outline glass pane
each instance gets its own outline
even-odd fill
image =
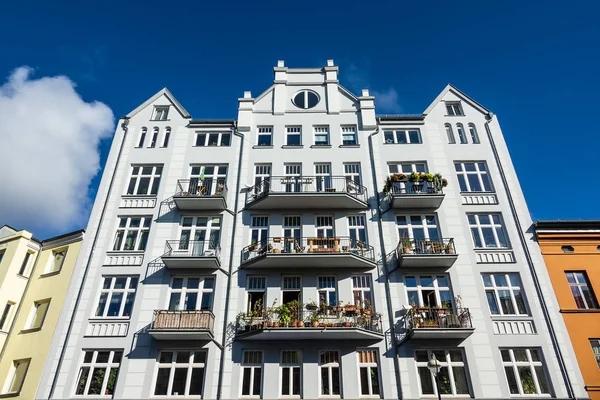
[[[477,228],[471,228],[471,231],[474,244],[475,247],[479,248],[483,247],[480,235]]]
[[[512,273],[514,274],[509,274],[509,276],[510,282],[512,286],[520,287],[521,285],[520,279],[518,274],[516,274]]]
[[[511,394],[519,394],[519,390],[517,382],[514,374],[514,370],[513,367],[507,366],[506,365],[505,370],[505,371],[509,388]]]
[[[427,367],[418,367],[418,371],[421,385],[421,394],[425,395],[434,394],[433,384],[431,374]]]
[[[482,233],[485,243],[486,247],[492,248],[497,247],[496,241],[493,232],[493,228],[489,227],[482,227],[481,229]]]
[[[523,390],[523,394],[536,394],[536,390],[535,385],[532,374],[530,366],[523,366],[518,368],[518,372]]]
[[[417,287],[417,283],[416,278],[417,277],[407,276],[405,278],[405,286],[408,287]]]
[[[96,362],[97,363],[108,363],[110,354],[110,351],[99,351],[97,355]]]
[[[366,367],[361,367],[360,370],[360,380],[361,394],[364,395],[369,395],[368,373],[368,368]]]
[[[509,350],[501,350],[501,356],[503,361],[507,362],[511,362],[510,354]]]
[[[185,297],[184,308],[186,310],[195,310],[196,308],[198,293],[187,293]]]
[[[502,227],[496,227],[496,233],[498,238],[498,242],[500,247],[508,247],[508,242],[504,231]]]
[[[118,364],[121,362],[122,356],[122,351],[115,351],[113,355],[112,363],[114,364]]]
[[[181,289],[183,286],[183,278],[175,278],[173,279],[172,288],[175,289]]]
[[[415,352],[415,360],[418,362],[428,362],[429,360],[427,351],[424,350],[420,350]]]
[[[143,177],[145,178],[140,178],[139,181],[138,189],[136,194],[143,195],[149,194],[148,193],[148,191],[150,183],[150,178],[148,177]]]
[[[328,395],[330,394],[329,385],[329,379],[328,368],[321,368],[321,394],[324,395]]]
[[[98,305],[96,311],[96,316],[102,316],[105,308],[108,294],[106,293],[102,293],[100,297]]]
[[[419,306],[420,305],[419,303],[418,292],[414,291],[410,291],[406,294],[408,294],[408,299],[409,303],[411,306],[415,305]]]
[[[393,131],[384,131],[384,137],[385,143],[394,143],[394,136]],[[393,172],[395,171],[391,171],[389,172]]]
[[[480,176],[483,183],[484,191],[489,192],[493,191],[492,190],[492,187],[490,179],[488,175],[486,174],[484,174]]]
[[[493,285],[491,280],[491,276],[487,274],[486,274],[482,276],[484,277],[483,278],[484,286],[487,287],[492,287]]]
[[[92,361],[93,355],[93,351],[86,351],[84,355],[84,363],[91,363]]]
[[[293,368],[293,395],[300,395],[300,388],[301,384],[300,375],[300,368],[296,367],[297,368]]]
[[[420,143],[419,132],[417,131],[409,131],[409,136],[411,144],[412,143]]]
[[[482,187],[479,181],[478,175],[476,174],[467,174],[467,179],[468,177],[469,184],[471,191],[476,192],[480,192],[482,191]]]
[[[203,386],[204,374],[204,368],[192,368],[192,374],[190,384],[189,395],[201,395]]]
[[[480,224],[490,224],[490,220],[489,215],[485,215],[481,214],[479,216],[478,214]]]
[[[138,180],[134,177],[132,177],[129,184],[127,192],[128,195],[134,194],[135,185],[137,181]]]
[[[114,393],[114,389],[116,382],[118,374],[119,368],[111,368],[109,374],[105,391],[104,395],[113,395]]]
[[[258,396],[261,394],[262,371],[262,370],[263,369],[259,367],[254,369],[253,392],[252,394]]]
[[[534,368],[536,373],[540,390],[540,392],[545,394],[550,393],[549,385],[546,376],[544,369],[542,366],[535,366]]]
[[[451,361],[456,362],[461,362],[463,361],[462,352],[459,350],[449,350],[448,352],[450,355]]]
[[[76,394],[79,395],[83,395],[84,393],[85,387],[89,373],[90,369],[89,367],[82,367],[79,373],[79,380],[77,384],[76,390]]]
[[[104,379],[105,373],[105,368],[94,368],[88,392],[91,396],[93,394],[97,395],[101,394],[101,391]]]
[[[454,381],[456,390],[456,394],[469,394],[469,390],[468,388],[467,381],[466,372],[464,367],[455,367],[457,366],[451,368],[454,376]]]
[[[520,290],[514,290],[513,292],[515,299],[517,307],[518,313],[521,314],[527,314],[527,312],[523,295]]]
[[[123,316],[127,317],[131,315],[135,297],[135,293],[128,293],[126,297],[123,313]]]
[[[178,351],[176,357],[176,363],[188,363],[190,360],[190,352],[188,351]]]
[[[119,316],[120,309],[123,296],[123,293],[113,293],[110,302],[107,314],[107,316]]]
[[[530,353],[532,361],[541,361],[539,354],[539,351],[536,349],[530,349]]]
[[[496,286],[507,287],[508,285],[506,278],[507,277],[503,274],[495,274],[493,275]]]
[[[209,310],[211,309],[212,301],[212,293],[203,293],[201,300],[200,310]]]
[[[250,395],[250,386],[251,372],[251,368],[244,368],[243,371],[242,393],[242,395]]]
[[[449,287],[448,280],[446,276],[442,275],[436,277],[437,285],[439,287]]]
[[[399,143],[403,144],[407,143],[406,132],[404,131],[397,131],[396,133],[396,137],[397,143]]]
[[[125,289],[126,287],[127,278],[125,277],[119,277],[115,279],[115,283],[114,288],[117,289]]]
[[[489,307],[492,314],[500,314],[497,302],[493,291],[486,291],[486,295],[488,302]]]
[[[464,163],[465,170],[468,171],[476,171],[475,164],[473,163]]]
[[[290,368],[288,367],[283,367],[282,369],[281,382],[282,391],[282,395],[290,395],[290,375],[289,377],[290,372]]]
[[[526,350],[521,348],[516,348],[518,349],[513,349],[513,353],[515,358],[515,361],[520,362],[527,362],[528,360],[526,352]]]
[[[460,174],[461,175],[457,175],[461,192],[468,192],[468,187],[467,189],[466,181],[464,175]]]
[[[171,363],[173,358],[173,352],[162,352],[160,356],[159,362],[162,363]]]
[[[379,378],[378,371],[377,367],[372,367],[370,368],[371,380],[372,390],[372,394],[377,395],[375,394],[380,394],[379,383]]]
[[[332,395],[339,395],[340,393],[340,383],[339,368],[337,367],[333,367],[331,368],[332,372]]]
[[[499,299],[503,314],[515,314],[515,312],[511,297],[510,296],[510,292],[507,290],[499,290],[498,293]]]
[[[138,277],[132,277],[130,278],[129,287],[131,289],[136,289],[137,287],[138,281]]]
[[[185,389],[187,377],[188,369],[186,368],[176,368],[174,374],[173,382],[172,386],[171,395],[185,395]]]
[[[421,276],[420,280],[422,288],[423,287],[433,287],[433,278],[429,276]]]

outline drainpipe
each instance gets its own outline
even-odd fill
[[[377,129],[368,136],[369,153],[373,184],[374,194],[377,204],[378,224],[378,229],[380,245],[380,250],[384,261],[382,271],[383,269],[386,297],[386,304],[388,313],[390,329],[392,340],[392,345],[394,357],[394,370],[395,370],[398,399],[402,399],[400,368],[399,363],[397,350],[398,348],[394,327],[394,315],[391,300],[391,293],[385,257],[387,253],[385,252],[384,239],[381,214],[382,215],[378,188],[375,162],[373,152],[373,136],[380,132],[379,126]]]
[[[59,359],[54,375],[48,397],[48,399],[51,399],[55,390],[59,373],[67,347],[67,343],[70,337],[74,321],[74,317],[79,305],[84,288],[84,283],[87,277],[91,263],[92,255],[94,252],[104,218],[105,213],[110,195],[111,194],[116,173],[122,153],[128,129],[129,118],[123,117],[124,122],[120,125],[123,131],[123,138],[120,146],[112,176],[108,188],[99,220],[98,227],[96,230],[93,240],[89,257],[85,267],[82,279],[80,282],[80,287],[77,294],[76,301],[70,316],[67,332],[63,341]]]
[[[559,346],[554,327],[551,321],[547,305],[542,293],[538,275],[534,267],[533,261],[527,243],[525,236],[521,229],[520,221],[516,211],[516,207],[511,193],[509,189],[504,170],[502,166],[498,152],[488,123],[493,119],[494,115],[490,112],[486,117],[485,128],[497,166],[499,170],[503,185],[508,198],[508,201],[517,230],[519,239],[524,250],[525,255],[533,280],[536,292],[540,301],[542,313],[546,322],[550,336],[552,344],[555,350],[560,370],[566,386],[568,396],[571,400],[575,398],[571,381],[565,366],[564,357]]]
[[[237,120],[234,124],[233,135],[240,137],[240,149],[238,161],[237,181],[235,191],[235,203],[233,215],[232,239],[230,247],[229,272],[227,275],[227,286],[225,300],[225,311],[224,315],[222,339],[221,343],[223,348],[221,352],[219,373],[218,378],[216,399],[219,400],[222,398],[222,389],[224,370],[226,341],[227,339],[227,329],[229,309],[229,304],[232,281],[233,262],[234,256],[234,250],[236,227],[238,214],[241,173],[244,140],[244,135],[238,132],[237,127]]]

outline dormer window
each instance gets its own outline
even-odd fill
[[[160,120],[162,121],[167,120],[168,113],[169,109],[169,106],[156,106],[154,112],[153,120]]]
[[[316,106],[320,100],[318,94],[312,91],[308,90],[303,90],[294,95],[292,100],[293,104],[297,107],[303,109],[308,109],[312,108]]]
[[[464,115],[460,102],[446,102],[447,115],[450,116],[462,116]]]

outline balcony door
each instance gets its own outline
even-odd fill
[[[334,237],[333,216],[316,216],[316,230],[317,238],[314,239],[313,248],[315,247],[319,249],[333,249],[336,245],[336,241],[338,240]],[[340,246],[338,242],[336,246]]]
[[[405,276],[405,284],[409,305],[414,306],[428,308],[440,307],[448,309],[453,309],[453,298],[449,283],[449,279],[447,275],[420,275],[415,276]]]
[[[302,191],[301,182],[302,168],[302,164],[285,164],[285,176],[284,180],[285,184],[285,192],[289,193],[294,192],[298,192]]]
[[[428,172],[426,163],[399,163],[397,164],[388,164],[389,171],[390,175],[395,174],[403,174],[408,177],[413,173],[426,173]],[[398,194],[412,193],[416,192],[412,189],[412,182],[394,182],[392,186],[393,193]]]
[[[434,215],[399,215],[396,218],[399,237],[400,241],[407,238],[410,239],[410,244],[413,251],[420,254],[430,252],[432,247],[436,247],[438,243],[442,242],[439,231],[436,216]]]
[[[331,163],[316,163],[315,166],[315,172],[316,188],[317,192],[327,191],[331,190],[333,186],[331,172]]]
[[[301,216],[284,216],[283,233],[284,231],[284,246],[285,252],[289,253],[303,245],[302,242],[302,235]]]
[[[214,284],[214,277],[175,277],[171,279],[170,291],[169,310],[212,310]]]
[[[265,192],[265,193],[269,191],[270,187],[271,168],[271,164],[255,164],[255,171],[254,182],[255,186],[254,189],[255,195]]]
[[[268,239],[268,235],[269,221],[267,216],[253,216],[251,223],[251,244],[256,244],[261,247],[266,246]]]
[[[213,252],[218,246],[220,241],[221,217],[182,217],[181,230],[179,241],[179,251],[183,251],[189,253],[193,256],[203,256]]]
[[[227,177],[227,165],[203,165],[199,166],[191,166],[190,184],[189,193],[208,196],[222,194]]]

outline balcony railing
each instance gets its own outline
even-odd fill
[[[183,331],[206,330],[213,332],[215,315],[210,310],[183,310],[179,311],[163,310],[155,310],[154,314],[154,318],[151,329],[156,331],[165,330],[176,331],[178,330]]]
[[[227,197],[227,191],[226,178],[206,178],[202,179],[198,178],[193,178],[189,179],[179,179],[177,185],[177,192],[174,196],[190,196],[194,197],[215,196]]]
[[[336,255],[345,254],[354,255],[371,261],[375,261],[375,255],[373,247],[357,239],[349,237],[272,237],[265,240],[246,246],[242,251],[242,259],[244,263],[257,257],[269,254],[273,254],[290,255],[290,256],[307,254],[316,255]]]
[[[446,255],[455,254],[454,242],[453,238],[444,238],[422,239],[401,238],[397,248],[397,253],[399,258],[405,255]]]
[[[215,241],[177,240],[171,240],[166,242],[165,253],[163,257],[199,258],[202,257],[213,257],[220,258],[220,253],[221,249],[219,244]]]
[[[246,204],[251,203],[270,193],[293,194],[323,194],[340,193],[349,195],[362,202],[366,203],[368,199],[367,194],[367,188],[346,177],[334,176],[274,176],[265,179],[249,189],[246,199]]]
[[[433,182],[410,182],[392,182],[390,188],[390,192],[392,195],[397,194],[412,194],[416,195],[425,194],[443,194],[442,187],[436,187]]]
[[[405,326],[407,330],[420,329],[422,328],[446,330],[451,329],[468,329],[472,328],[471,316],[468,308],[461,308],[455,309],[443,308],[413,307],[407,315],[405,321]]]

